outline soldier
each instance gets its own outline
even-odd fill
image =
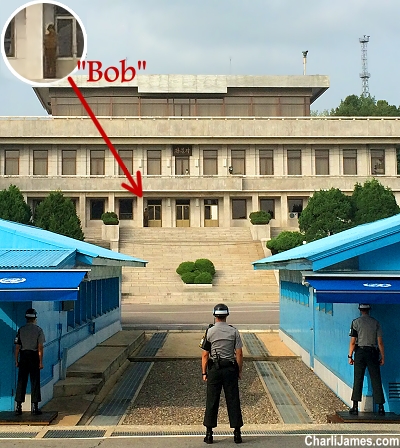
[[[351,337],[349,349],[348,360],[349,364],[354,366],[354,382],[352,395],[353,407],[348,411],[352,415],[358,415],[358,402],[361,401],[363,382],[366,368],[368,368],[372,385],[374,402],[378,404],[378,415],[385,415],[384,405],[385,401],[382,386],[380,368],[384,363],[384,347],[381,327],[379,322],[375,319],[369,316],[370,304],[360,304],[359,309],[362,316],[352,321],[349,337]],[[352,356],[354,352],[354,360]]]
[[[31,388],[31,401],[33,405],[32,412],[35,415],[39,415],[43,412],[38,408],[38,404],[41,400],[40,381],[40,371],[43,367],[43,345],[45,341],[45,337],[42,329],[36,324],[37,314],[35,309],[31,308],[26,311],[25,317],[28,322],[19,329],[15,341],[15,357],[16,367],[19,368],[17,388],[15,399],[16,403],[16,415],[22,415],[22,404],[25,400],[26,389],[28,380],[28,376],[30,376]]]
[[[238,330],[226,323],[226,319],[229,314],[228,307],[223,304],[219,304],[214,307],[213,314],[215,318],[215,324],[208,329],[205,335],[201,346],[203,350],[202,357],[202,378],[207,384],[207,394],[205,415],[203,424],[207,428],[204,442],[208,444],[213,443],[213,428],[217,426],[217,420],[221,390],[224,389],[230,425],[234,430],[234,443],[242,443],[241,430],[243,422],[240,404],[238,381],[242,377],[243,357],[242,349],[243,345]]]
[[[46,33],[44,37],[44,52],[45,68],[44,78],[56,78],[57,53],[58,37],[55,29],[54,24],[49,24]]]

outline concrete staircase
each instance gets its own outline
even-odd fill
[[[120,238],[120,252],[141,258],[149,262],[146,268],[123,268],[123,301],[141,303],[166,303],[236,302],[259,301],[265,302],[278,301],[278,288],[273,271],[254,271],[252,262],[265,257],[260,242],[252,240],[250,229],[246,228],[136,228],[134,229],[121,229]],[[216,272],[212,288],[207,288],[184,284],[176,272],[178,265],[184,261],[194,261],[199,258],[208,258],[215,264]]]

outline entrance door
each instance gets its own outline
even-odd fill
[[[147,202],[148,216],[148,226],[151,227],[162,227],[162,204],[161,200],[148,200]]]
[[[176,227],[190,227],[190,200],[177,200],[176,203]]]
[[[218,214],[218,199],[205,199],[204,202],[204,227],[218,227],[219,225]]]

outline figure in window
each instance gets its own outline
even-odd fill
[[[44,37],[44,57],[45,61],[44,68],[44,78],[49,79],[56,78],[57,51],[57,41],[58,39],[54,24],[49,24],[47,28],[46,33]]]

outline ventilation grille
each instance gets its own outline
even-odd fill
[[[400,400],[400,383],[389,383],[389,399],[395,399]]]

